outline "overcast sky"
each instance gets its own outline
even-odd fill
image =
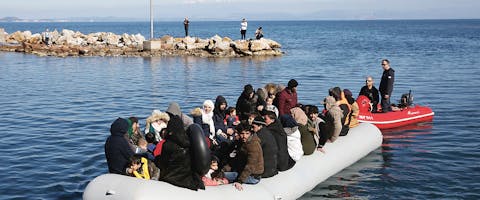
[[[480,19],[480,0],[153,0],[155,20],[179,20],[187,16],[193,20],[237,20],[244,17],[253,20],[296,20],[300,19],[309,20],[336,19],[404,19]],[[9,0],[0,2],[0,17],[17,17],[25,19],[55,19],[101,17],[109,17],[128,18],[149,21],[149,0],[23,0],[13,1]]]

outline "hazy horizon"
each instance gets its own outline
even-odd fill
[[[480,19],[480,0],[406,0],[402,1],[386,0],[345,0],[341,1],[335,0],[265,0],[261,1],[255,0],[168,0],[159,1],[153,0],[154,15],[155,21],[177,21],[187,17],[192,21],[237,21],[243,18],[260,21],[281,20],[361,20],[378,19],[382,20],[411,19]],[[0,9],[0,18],[7,17],[16,17],[29,20],[50,19],[79,19],[100,18],[127,19],[131,21],[148,21],[150,16],[149,0],[138,1],[130,0],[107,0],[97,1],[93,0],[73,1],[49,0],[40,1],[32,0],[2,2]]]

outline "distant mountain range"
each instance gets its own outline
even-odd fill
[[[2,17],[4,18],[0,18],[0,22],[117,22],[124,21],[146,21],[149,19],[137,19],[133,18],[115,17],[78,17],[74,18],[56,19],[24,19],[16,17]]]

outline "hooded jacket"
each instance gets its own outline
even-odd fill
[[[296,107],[291,109],[292,116],[295,120],[297,122],[299,131],[301,135],[301,142],[304,154],[306,155],[310,155],[311,154],[315,151],[316,147],[315,139],[313,134],[309,131],[307,126],[308,122],[309,121],[307,116],[304,111],[300,108]]]
[[[213,112],[214,112],[213,119],[216,133],[219,129],[220,130],[226,134],[227,128],[224,123],[224,121],[226,117],[226,109],[228,106],[226,99],[223,96],[219,95],[216,99]],[[224,104],[226,105],[224,110],[221,110],[220,107],[223,103]]]
[[[246,90],[245,89],[237,100],[236,107],[237,113],[241,121],[242,120],[247,120],[249,117],[249,115],[255,112],[257,107],[258,101],[258,96],[252,91]],[[254,93],[252,98],[251,99],[249,95],[252,93]]]
[[[268,125],[267,124],[267,129],[271,132],[274,137],[275,138],[278,149],[277,160],[277,169],[280,171],[285,171],[289,169],[294,166],[294,162],[290,162],[291,159],[288,152],[287,139],[287,135],[284,130],[282,126],[282,125],[278,119],[275,119],[275,121]]]
[[[161,154],[155,158],[155,163],[160,169],[160,176],[159,180],[164,181],[177,186],[195,190],[200,189],[204,189],[203,181],[201,180],[201,176],[193,171],[190,152],[190,144],[189,139],[183,126],[183,123],[179,116],[173,115],[170,114],[170,120],[167,126],[165,140],[163,144]]]
[[[121,174],[126,175],[126,169],[129,162],[130,157],[131,157],[135,154],[130,147],[129,143],[126,139],[125,135],[127,134],[128,128],[128,121],[122,118],[117,118],[111,125],[110,131],[111,135],[107,139],[104,146],[105,152],[108,168],[110,173]]]
[[[166,112],[180,117],[182,120],[184,125],[184,129],[187,130],[190,125],[193,124],[193,120],[189,116],[182,113],[180,107],[178,103],[174,102],[172,102],[167,109]]]

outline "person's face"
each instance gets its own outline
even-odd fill
[[[220,110],[225,110],[227,105],[225,104],[227,103],[222,103],[220,106]]]
[[[218,170],[218,163],[216,162],[212,162],[210,166],[211,169],[214,170]]]
[[[132,164],[132,168],[135,172],[136,171],[141,167],[141,164],[139,163],[136,163]]]
[[[255,116],[250,116],[248,119],[248,123],[251,124],[252,124],[253,120],[254,120]]]
[[[273,99],[271,98],[267,98],[266,103],[268,105],[272,105],[273,103]]]
[[[236,110],[234,110],[231,112],[231,116],[236,116]]]
[[[366,85],[370,87],[373,85],[373,79],[371,78],[367,78],[366,81]]]
[[[316,120],[318,117],[318,113],[311,113],[309,116],[311,120]]]
[[[386,70],[387,70],[391,67],[389,65],[386,61],[382,61],[382,65],[381,63],[383,69]]]
[[[254,94],[253,92],[249,94],[249,98],[253,98]]]
[[[264,118],[267,125],[271,124],[273,121],[268,115],[264,115],[266,116]]]
[[[261,126],[257,125],[258,124],[253,124],[252,126],[253,128],[253,130],[256,134],[261,128]]]
[[[213,108],[207,105],[203,105],[205,106],[203,108],[205,113],[210,113],[213,109]]]
[[[292,90],[292,92],[297,92],[297,87],[294,87],[290,90]]]
[[[138,122],[136,122],[132,124],[132,127],[134,134],[137,134],[139,129],[140,129],[140,126]]]
[[[240,138],[242,142],[246,143],[251,135],[251,132],[247,130],[243,130],[245,131],[240,132]]]

